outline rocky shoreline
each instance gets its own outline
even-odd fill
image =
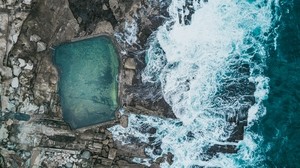
[[[120,61],[119,94],[121,106],[126,110],[135,113],[164,117],[175,117],[170,108],[160,95],[154,100],[147,98],[146,94],[161,94],[158,86],[151,86],[142,84],[140,74],[145,65],[144,59],[145,55],[144,51],[147,46],[147,40],[151,33],[164,21],[164,17],[156,17],[166,15],[167,4],[163,5],[156,1],[138,1],[96,0],[90,1],[68,0],[25,0],[21,1],[13,0],[0,0],[0,15],[1,21],[0,25],[1,85],[1,92],[0,167],[110,167],[146,167],[132,162],[134,156],[145,157],[144,150],[145,144],[138,144],[130,146],[124,146],[119,142],[113,141],[111,133],[105,129],[119,123],[126,128],[128,117],[117,112],[114,121],[72,131],[63,120],[57,91],[58,73],[52,62],[52,56],[55,45],[72,40],[105,34],[114,38],[120,53]],[[131,32],[127,31],[135,28],[137,29]],[[154,162],[152,167],[158,167]],[[129,36],[133,38],[128,42]]]
[[[166,161],[171,164],[173,155],[170,153],[151,162],[151,166],[141,165],[133,162],[134,157],[147,159],[144,149],[150,144],[139,143],[127,144],[114,140],[111,133],[106,129],[118,124],[124,127],[128,127],[128,114],[139,114],[164,118],[176,118],[171,108],[165,101],[161,92],[161,87],[159,83],[143,83],[141,73],[146,66],[145,57],[151,35],[168,17],[167,8],[171,1],[167,0],[163,3],[158,0],[131,0],[127,1],[111,0],[93,0],[87,1],[77,0],[0,0],[0,80],[1,103],[0,120],[0,167],[87,167],[99,168],[103,167],[126,168],[159,167],[159,163]],[[109,122],[73,130],[63,121],[57,84],[59,79],[58,72],[52,61],[53,51],[58,44],[94,37],[104,35],[112,38],[119,52],[120,69],[119,74],[119,101],[121,109],[115,113],[115,120]],[[248,96],[243,99],[243,106],[236,112],[229,112],[226,121],[235,124],[233,133],[227,141],[235,143],[243,139],[244,128],[247,124],[248,110],[255,101],[254,97],[255,85],[247,80],[249,73],[249,66],[243,63],[232,66],[231,70],[241,74],[245,77],[235,85],[224,86],[223,91],[220,95],[238,96],[242,90]],[[214,145],[208,151],[208,155],[212,156],[220,152],[225,153],[234,153],[238,150],[235,145]],[[179,22],[189,25],[193,10]],[[156,130],[150,126],[147,130],[150,134]],[[223,101],[228,101],[226,96]],[[183,8],[189,8],[188,4]]]

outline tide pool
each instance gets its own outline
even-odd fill
[[[62,44],[55,48],[55,53],[53,57],[54,63],[58,69],[59,73],[59,87],[58,91],[60,96],[60,101],[63,113],[63,119],[74,129],[88,126],[112,120],[114,119],[116,109],[118,108],[118,82],[117,84],[118,69],[119,65],[117,52],[111,39],[105,36],[98,37]]]

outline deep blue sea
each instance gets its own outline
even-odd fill
[[[161,83],[164,98],[171,107],[177,119],[165,119],[139,115],[129,114],[129,124],[128,128],[117,126],[110,128],[115,139],[121,141],[125,144],[131,144],[133,139],[138,142],[150,144],[145,151],[148,158],[135,158],[134,161],[142,164],[149,165],[158,158],[172,152],[173,158],[172,165],[166,161],[160,164],[161,167],[182,168],[215,167],[231,168],[236,167],[292,167],[300,167],[300,78],[299,74],[300,70],[300,0],[190,0],[172,0],[168,10],[170,19],[155,32],[149,41],[149,47],[146,52],[147,65],[142,74],[143,83]],[[211,157],[206,154],[213,145],[236,145],[238,149],[237,154],[229,154],[219,153]],[[234,133],[235,127],[242,123],[246,123],[243,140],[236,142],[228,142],[230,135]],[[153,128],[157,131],[151,134],[141,128]],[[185,22],[186,18],[192,18]]]
[[[264,154],[266,158],[264,162],[266,167],[300,167],[300,28],[300,0],[285,0],[280,2],[279,11],[278,11],[281,17],[277,22],[278,27],[277,31],[278,35],[277,42],[277,49],[271,52],[267,60],[267,67],[265,73],[266,76],[270,78],[269,84],[270,90],[268,98],[264,103],[267,111],[266,115],[258,120],[258,124],[256,129],[263,137],[263,141],[261,148],[265,150]]]

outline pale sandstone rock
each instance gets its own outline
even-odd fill
[[[98,23],[95,29],[92,34],[94,35],[99,34],[105,33],[109,34],[113,34],[114,30],[113,31],[113,27],[110,22],[104,21],[102,21]]]
[[[19,66],[20,67],[24,67],[26,64],[25,60],[24,60],[20,58],[18,58]]]
[[[24,69],[28,70],[32,70],[33,68],[33,64],[30,62],[28,62],[24,68]]]
[[[134,59],[135,58],[127,58],[125,61],[124,66],[126,69],[130,69],[135,70],[136,68],[136,63]]]
[[[5,96],[1,96],[1,105],[2,109],[1,110],[3,111],[8,108],[9,102],[9,97]]]
[[[37,52],[41,52],[45,50],[46,50],[46,44],[43,42],[39,41],[38,43],[37,41]]]
[[[12,79],[11,86],[14,88],[18,88],[19,86],[19,81],[17,77],[16,77]]]
[[[102,9],[104,10],[108,10],[108,8],[104,3]]]
[[[6,121],[6,123],[9,127],[10,126],[13,124],[13,120],[9,119]]]
[[[13,68],[13,75],[18,76],[19,76],[19,75],[21,72],[21,68],[18,66],[14,65]]]
[[[114,160],[116,156],[117,150],[112,148],[112,149],[109,150],[108,159]]]
[[[107,140],[105,140],[102,142],[104,145],[108,145],[109,141],[110,140],[105,139]]]
[[[4,124],[3,123],[0,129],[0,140],[4,140],[4,139],[8,138],[8,133],[7,129],[6,129]]]
[[[34,34],[30,36],[30,41],[37,42],[41,40],[41,37],[37,36],[39,35]]]
[[[125,76],[124,81],[125,79],[125,84],[130,85],[131,86],[133,82],[133,78],[135,74],[134,70],[125,70]]]
[[[118,6],[118,1],[116,0],[109,0],[109,4],[112,9],[116,9],[120,6]]]
[[[128,116],[126,115],[122,115],[120,119],[120,125],[125,128],[128,127]]]
[[[30,5],[32,0],[23,0],[22,4],[23,3],[27,5]]]

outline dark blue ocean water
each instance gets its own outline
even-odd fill
[[[278,27],[277,49],[275,51],[271,51],[269,58],[267,60],[267,65],[266,76],[270,78],[269,86],[270,87],[268,99],[264,103],[266,107],[267,111],[266,115],[262,118],[257,128],[263,136],[264,142],[261,147],[265,149],[266,159],[263,166],[272,167],[300,167],[300,0],[285,0],[280,2],[280,6],[279,13],[282,17],[277,21]]]

